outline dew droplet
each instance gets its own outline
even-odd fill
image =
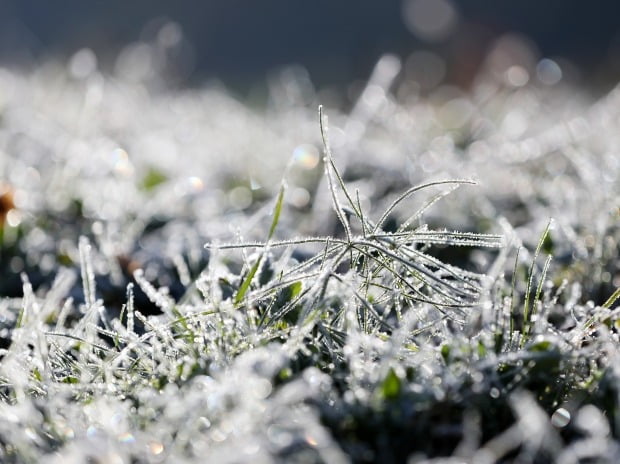
[[[570,414],[567,410],[563,408],[559,408],[553,413],[551,417],[551,421],[552,425],[558,428],[562,428],[566,426],[570,422],[571,418]]]

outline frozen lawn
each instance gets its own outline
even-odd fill
[[[497,78],[482,76],[469,94],[447,87],[421,98],[399,76],[397,59],[385,57],[351,111],[324,108],[303,72],[290,69],[270,82],[270,98],[264,107],[248,108],[214,84],[190,90],[167,90],[154,82],[69,71],[52,62],[29,73],[0,69],[0,358],[0,458],[1,462],[195,463],[346,462],[615,462],[620,452],[620,387],[617,292],[620,282],[620,91],[613,90],[596,102],[569,84],[516,86]]]

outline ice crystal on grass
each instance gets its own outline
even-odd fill
[[[190,90],[158,91],[149,72],[111,80],[84,60],[89,53],[77,52],[67,72],[45,65],[28,76],[4,69],[0,82],[14,91],[2,96],[0,131],[0,182],[5,196],[0,229],[0,460],[4,462],[522,462],[614,462],[618,453],[620,376],[618,370],[619,207],[617,147],[618,89],[589,106],[580,93],[561,87],[516,86],[493,75],[480,77],[469,94],[441,87],[427,96],[407,94],[407,81],[392,95],[400,65],[396,57],[383,57],[350,114],[323,108],[317,124],[318,99],[301,73],[288,70],[270,83],[274,100],[264,109],[250,109],[214,86]],[[145,56],[157,47],[148,45],[126,55]]]

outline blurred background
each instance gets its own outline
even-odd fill
[[[100,69],[137,76],[151,68],[153,57],[145,47],[154,43],[166,54],[165,69],[159,68],[171,85],[192,85],[214,77],[241,94],[250,92],[271,73],[286,65],[297,64],[308,72],[311,81],[319,89],[329,87],[342,90],[348,85],[367,78],[381,54],[392,53],[403,59],[405,72],[425,89],[446,81],[467,89],[482,66],[502,66],[505,61],[539,73],[550,82],[564,77],[596,90],[605,90],[620,77],[620,2],[609,0],[591,2],[564,0],[501,2],[490,0],[263,0],[220,0],[194,1],[134,0],[130,2],[114,0],[69,0],[50,2],[34,0],[0,0],[0,65],[29,67],[49,57],[70,60],[79,51],[74,65],[78,74],[95,60]]]

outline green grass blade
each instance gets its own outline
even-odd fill
[[[276,202],[273,213],[273,217],[271,225],[269,230],[268,237],[268,242],[273,237],[276,228],[281,214],[284,196],[286,186],[284,182],[281,185]]]
[[[617,288],[616,290],[607,300],[601,307],[609,309],[615,302],[619,297],[620,299],[620,288]]]
[[[511,282],[510,308],[509,335],[511,341],[515,327],[515,320],[516,316],[515,311],[515,293],[517,276],[518,268],[518,264],[521,247],[517,248],[512,277]]]
[[[528,280],[526,288],[524,305],[523,309],[524,327],[524,336],[525,334],[525,329],[529,326],[530,310],[530,300],[533,283],[535,265],[543,245],[550,231],[553,221],[554,220],[550,219],[537,245],[528,274]]]
[[[534,301],[538,301],[539,300],[542,293],[542,290],[550,264],[552,260],[552,256],[548,256],[545,262],[542,273],[541,278],[538,285]]]
[[[252,281],[262,262],[263,254],[261,254],[251,268],[248,274],[240,286],[235,296],[234,301],[235,305],[239,304],[244,298],[248,291]],[[286,188],[284,181],[281,185],[276,201],[273,212],[273,216],[268,235],[267,242],[269,242],[274,235],[277,226],[279,221],[282,209],[285,190]]]
[[[250,270],[248,274],[240,286],[235,296],[234,301],[235,305],[239,304],[243,299],[247,292],[255,275],[259,268],[262,261],[262,255],[256,260],[256,261]]]

